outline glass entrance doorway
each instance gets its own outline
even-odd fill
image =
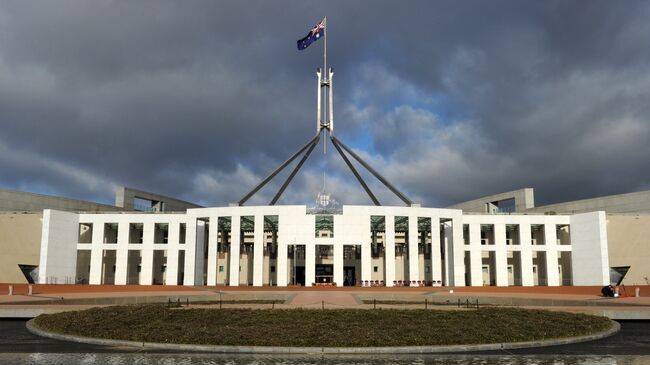
[[[315,277],[317,285],[328,284],[333,284],[333,264],[317,264],[316,267],[316,273]]]
[[[294,285],[305,286],[305,267],[303,266],[296,266],[295,269]]]
[[[356,281],[355,272],[355,267],[353,266],[348,266],[344,267],[344,281],[343,285],[346,286],[355,286]]]

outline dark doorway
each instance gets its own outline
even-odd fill
[[[295,269],[295,282],[294,284],[298,285],[305,286],[305,267],[303,266],[296,266]]]
[[[329,264],[318,264],[320,265],[316,265],[316,283],[321,284],[332,284],[333,282],[333,265]]]
[[[355,270],[355,266],[347,266],[349,267],[344,267],[344,281],[343,285],[346,286],[354,286],[356,282]]]
[[[29,284],[34,284],[38,277],[38,266],[36,265],[30,265],[18,264],[19,267]]]

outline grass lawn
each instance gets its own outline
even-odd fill
[[[584,335],[605,330],[612,326],[608,318],[571,313],[507,308],[490,308],[455,311],[378,309],[374,310],[314,310],[292,309],[288,310],[216,309],[170,309],[163,305],[135,305],[131,306],[117,306],[53,314],[41,315],[35,319],[35,324],[42,329],[81,336],[164,343],[202,344],[221,345],[358,347],[379,346],[414,346],[493,343],[526,341]]]

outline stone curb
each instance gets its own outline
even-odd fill
[[[201,345],[156,343],[116,340],[84,337],[48,332],[37,327],[32,319],[26,323],[27,330],[36,335],[53,339],[88,344],[110,346],[126,346],[146,349],[175,350],[185,352],[230,353],[263,354],[407,354],[452,353],[540,347],[570,344],[590,341],[604,338],[617,333],[620,329],[620,323],[611,320],[612,325],[610,329],[591,335],[536,341],[505,343],[468,345],[431,346],[389,347],[282,347],[260,346],[223,346]]]

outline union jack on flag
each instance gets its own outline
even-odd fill
[[[312,43],[325,36],[325,19],[324,19],[311,29],[307,35],[303,38],[297,41],[297,46],[298,50],[303,50],[306,48]]]

